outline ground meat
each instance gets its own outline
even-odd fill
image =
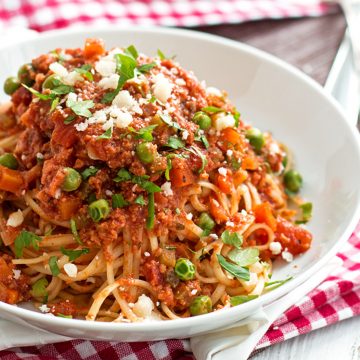
[[[198,296],[201,292],[201,288],[200,284],[198,280],[192,280],[190,281],[185,281],[180,283],[175,290],[174,293],[175,298],[176,302],[176,308],[180,311],[186,310],[190,305],[194,298]]]
[[[60,316],[62,315],[67,316],[76,317],[78,313],[78,310],[75,303],[74,303],[69,300],[63,300],[55,304],[50,307],[50,313],[54,314],[56,316]]]

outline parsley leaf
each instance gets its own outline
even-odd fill
[[[132,178],[132,182],[138,185],[148,192],[149,193],[161,192],[161,188],[152,182],[147,180],[148,177],[150,177],[146,175],[144,176],[133,176]]]
[[[255,299],[259,297],[259,295],[237,295],[239,296],[234,296],[230,297],[230,302],[232,306],[236,306],[247,302]]]
[[[75,220],[73,219],[74,218],[70,219],[70,228],[75,240],[78,244],[83,245],[83,244],[80,238],[77,228]]]
[[[66,116],[68,117],[64,119],[64,124],[69,124],[73,121],[74,121],[76,117],[77,116],[73,114],[68,116]]]
[[[134,203],[137,204],[141,205],[145,205],[145,201],[143,195],[140,195],[135,199]]]
[[[91,66],[90,64],[84,64],[79,68],[73,69],[77,72],[85,77],[90,81],[93,81],[93,75],[90,71],[92,67]]]
[[[178,130],[183,130],[178,123],[174,122],[170,116],[166,114],[161,114],[160,116],[161,120],[169,126],[174,128]]]
[[[112,195],[112,206],[114,209],[117,208],[121,208],[127,206],[129,204],[124,198],[122,194],[116,194]]]
[[[205,135],[201,135],[200,138],[200,139],[204,145],[207,150],[209,147],[210,146],[208,141]]]
[[[212,106],[208,106],[203,108],[202,107],[201,111],[212,114],[221,112],[225,112],[224,110],[218,107]]]
[[[277,280],[265,283],[265,287],[268,288],[270,289],[268,290],[273,290],[281,286],[292,279],[294,278],[291,276],[283,280]]]
[[[47,295],[46,287],[49,285],[48,281],[45,277],[36,281],[32,286],[32,292],[34,297],[43,297]]]
[[[60,101],[60,98],[58,97],[56,97],[52,100],[51,105],[49,113],[50,111],[50,113],[53,112],[58,105]]]
[[[221,255],[217,254],[217,257],[219,262],[222,267],[232,275],[238,278],[247,281],[251,280],[250,279],[250,274],[248,269],[234,264],[230,263]]]
[[[72,315],[66,315],[59,313],[56,315],[58,317],[72,319],[73,318]]]
[[[157,50],[157,54],[160,60],[165,60],[166,58],[166,57],[163,52],[159,49]]]
[[[144,64],[142,65],[137,68],[139,72],[143,73],[147,73],[148,72],[153,68],[157,65],[156,64],[155,62],[150,62],[152,63]]]
[[[168,139],[168,143],[165,146],[176,150],[184,147],[185,145],[183,141],[177,137],[173,136],[172,136]]]
[[[32,88],[22,83],[21,85],[29,91],[34,95],[40,99],[43,100],[50,100],[54,98],[54,95],[50,94],[43,94]]]
[[[241,235],[236,232],[231,232],[228,230],[226,230],[222,233],[221,238],[223,242],[223,243],[234,246],[235,247],[238,249],[240,249],[243,242],[243,239]]]
[[[27,230],[22,230],[21,232],[16,238],[14,242],[15,252],[15,254],[17,258],[21,258],[23,255],[23,249],[26,247],[32,246],[35,250],[39,250],[39,243],[42,239],[37,235],[31,232],[25,231]]]
[[[235,111],[233,115],[233,116],[235,120],[235,127],[238,127],[239,125],[239,120],[241,115],[240,115],[239,111],[235,109]]]
[[[90,117],[92,114],[89,109],[93,107],[94,107],[94,103],[92,100],[76,101],[75,101],[71,99],[67,99],[66,104],[67,107],[71,108],[71,109],[76,115],[86,117]]]
[[[152,125],[136,130],[134,128],[130,127],[129,130],[137,134],[136,138],[139,139],[143,139],[146,141],[152,141],[153,139],[152,131],[159,125]]]
[[[71,86],[60,83],[60,85],[56,87],[51,90],[51,94],[54,95],[52,94],[58,95],[62,95],[67,94],[71,92],[74,92],[74,88]]]
[[[123,168],[119,170],[116,177],[113,180],[113,181],[118,182],[128,181],[131,180],[131,175],[129,171],[124,168]]]
[[[94,166],[90,166],[81,172],[81,177],[82,175],[83,180],[87,180],[90,177],[96,175],[96,174],[99,170],[100,169]]]
[[[304,224],[308,222],[311,219],[312,215],[312,209],[313,207],[311,202],[307,202],[300,205],[300,207],[302,210],[302,220],[298,220],[294,222],[297,224]]]
[[[60,270],[57,263],[57,257],[55,256],[51,256],[49,260],[49,265],[51,272],[53,276],[58,276],[60,274]]]
[[[146,224],[147,229],[151,229],[154,227],[155,213],[155,207],[154,194],[152,191],[150,194],[149,192],[148,205],[148,214]]]
[[[139,55],[137,50],[134,45],[131,45],[125,49],[125,54],[129,55],[130,56],[135,60],[137,59]]]
[[[104,139],[111,139],[113,130],[113,127],[109,127],[103,134],[97,137],[97,140]]]
[[[167,159],[167,166],[165,172],[165,176],[166,180],[170,181],[170,171],[172,168],[172,161],[170,156],[168,154]]]
[[[259,251],[258,249],[253,247],[248,247],[250,248],[238,249],[234,249],[229,252],[227,256],[231,260],[235,263],[240,266],[247,266],[251,265],[255,263],[259,260]]]
[[[61,246],[61,251],[64,255],[68,256],[70,262],[74,261],[75,260],[79,257],[84,254],[87,254],[91,251],[87,248],[80,249],[78,250],[74,250],[66,249],[62,247]]]

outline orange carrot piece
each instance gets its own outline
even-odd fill
[[[271,229],[275,231],[277,227],[277,223],[276,219],[273,214],[271,206],[267,201],[263,203],[255,206],[253,210],[254,211],[255,219],[257,223],[264,223],[270,227]]]
[[[183,163],[181,167],[175,167],[170,170],[170,178],[172,185],[176,188],[178,188],[186,186],[191,184],[195,182],[194,176],[191,170],[187,165]]]
[[[233,174],[231,170],[229,169],[228,168],[225,176],[218,173],[215,176],[214,182],[219,188],[222,192],[226,194],[230,194],[233,188]]]
[[[21,188],[24,182],[22,174],[19,171],[10,169],[6,167],[0,165],[0,190],[3,190],[8,191],[13,193],[17,193]]]
[[[90,59],[104,54],[105,52],[104,42],[102,40],[98,39],[88,38],[90,39],[86,39],[84,50],[84,54],[85,58]]]
[[[241,142],[241,137],[239,133],[235,130],[229,127],[222,130],[220,138],[225,142],[230,143],[233,145],[235,145]]]
[[[227,221],[228,219],[228,217],[225,211],[220,205],[218,202],[218,201],[211,197],[209,197],[209,209],[210,213],[217,223],[222,223]]]

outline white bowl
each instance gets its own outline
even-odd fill
[[[111,340],[134,341],[187,337],[227,326],[243,318],[263,306],[270,303],[299,285],[322,267],[348,238],[360,216],[360,157],[359,134],[355,128],[348,124],[341,109],[323,90],[319,85],[294,68],[267,54],[237,42],[192,31],[158,28],[141,29],[137,28],[127,29],[113,27],[108,29],[71,30],[47,33],[30,40],[15,43],[2,48],[0,52],[0,84],[8,76],[16,73],[18,67],[38,55],[59,47],[82,47],[86,37],[99,37],[105,40],[107,47],[134,45],[147,55],[155,54],[158,48],[171,55],[175,54],[179,62],[187,69],[193,70],[199,79],[205,79],[208,85],[227,90],[245,120],[264,130],[271,130],[275,138],[285,143],[293,150],[297,169],[302,173],[304,180],[303,196],[314,204],[313,219],[308,227],[314,236],[312,248],[289,265],[281,261],[277,264],[273,278],[277,279],[296,273],[295,278],[279,288],[252,301],[233,308],[197,317],[163,322],[139,323],[130,324],[90,322],[51,317],[32,311],[0,302],[1,317],[24,324],[28,324],[56,333],[72,337]],[[6,100],[6,96],[1,94],[0,100]]]

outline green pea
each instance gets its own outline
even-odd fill
[[[207,230],[211,230],[214,228],[215,224],[214,220],[212,218],[209,214],[204,212],[204,213],[201,214],[198,221],[198,224],[202,229]]]
[[[104,199],[100,199],[93,202],[89,205],[88,211],[90,216],[94,222],[97,222],[105,218],[109,215],[110,211],[110,207],[108,201]]]
[[[65,177],[64,181],[62,185],[62,189],[65,191],[70,192],[78,189],[81,183],[82,179],[80,173],[75,170],[72,168],[67,167],[64,169],[65,173]]]
[[[59,76],[55,74],[48,76],[44,81],[42,85],[42,89],[49,89],[51,90],[60,85],[61,82]]]
[[[4,154],[0,156],[0,165],[1,165],[8,168],[16,170],[17,169],[19,165],[17,160],[13,154],[9,153],[4,153]]]
[[[34,81],[33,80],[31,77],[30,73],[32,69],[33,69],[32,64],[25,64],[21,66],[18,71],[18,78],[20,82],[20,83],[24,83],[25,85],[30,86],[32,85]]]
[[[301,176],[297,171],[293,170],[288,170],[284,175],[284,182],[286,189],[294,193],[297,193],[300,189],[302,185],[302,181],[303,181]]]
[[[209,129],[211,126],[211,118],[204,112],[200,111],[195,113],[192,120],[199,125],[200,129],[205,130]]]
[[[260,152],[265,142],[265,140],[264,136],[260,130],[256,128],[252,128],[246,131],[246,137],[257,152]]]
[[[155,155],[156,151],[154,147],[151,143],[147,142],[142,142],[136,146],[136,154],[142,163],[147,164],[149,164],[153,162],[155,158]]]
[[[189,308],[191,315],[195,316],[199,315],[206,314],[212,311],[212,302],[210,297],[205,295],[203,296],[199,296],[194,299]]]
[[[190,280],[194,278],[195,276],[195,266],[189,259],[183,258],[179,258],[176,262],[174,270],[177,276],[182,280]]]
[[[7,95],[11,95],[20,87],[20,83],[17,78],[13,77],[9,77],[5,80],[4,85],[4,91]]]

